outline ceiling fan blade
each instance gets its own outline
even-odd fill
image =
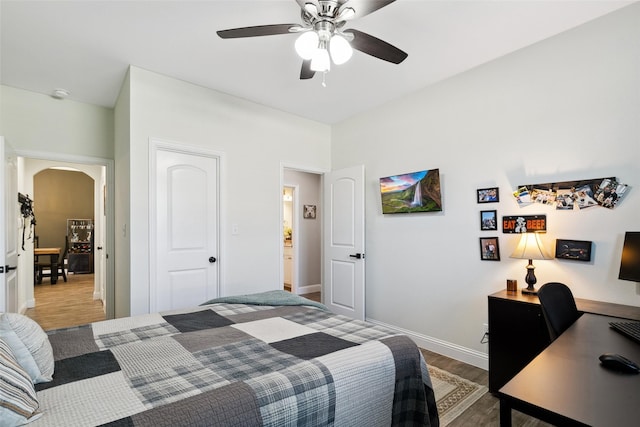
[[[310,66],[311,64],[311,60],[304,60],[302,64],[300,75],[300,80],[308,79],[312,78],[315,74],[315,71],[311,70]]]
[[[302,27],[298,24],[275,24],[271,25],[266,25],[245,27],[223,30],[217,31],[218,36],[224,39],[250,37],[287,34],[300,31]]]
[[[350,19],[361,18],[396,1],[394,0],[349,0],[339,7],[338,15],[346,8],[353,8],[356,14]]]
[[[399,64],[407,58],[408,54],[394,46],[386,42],[368,34],[354,29],[349,29],[344,31],[345,34],[353,34],[353,39],[350,43],[352,48],[375,57],[395,64]]]

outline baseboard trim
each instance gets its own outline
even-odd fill
[[[94,292],[93,295],[93,300],[103,300],[101,292]]]
[[[392,325],[381,322],[374,319],[367,318],[366,321],[387,328],[391,329],[408,336],[421,348],[449,357],[474,366],[488,371],[488,354],[464,347],[429,336],[424,335]]]
[[[296,292],[297,295],[299,295],[317,292],[321,292],[322,287],[321,284],[317,284],[313,285],[310,285],[297,287]]]

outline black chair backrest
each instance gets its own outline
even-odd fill
[[[553,341],[577,320],[581,314],[578,310],[571,290],[564,284],[556,282],[551,282],[543,285],[538,291],[538,297],[540,301],[544,318],[548,328],[551,339]]]
[[[67,258],[69,247],[69,241],[68,236],[65,236],[65,244],[63,252],[60,259],[63,261]]]

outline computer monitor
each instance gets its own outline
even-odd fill
[[[621,259],[621,262],[619,274],[619,279],[632,281],[636,282],[640,282],[640,232],[626,232]]]

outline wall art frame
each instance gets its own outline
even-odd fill
[[[591,261],[592,249],[592,241],[556,239],[555,256],[558,259],[587,262]]]
[[[487,188],[477,189],[477,203],[494,203],[499,202],[499,187],[491,187]]]
[[[497,223],[498,225],[497,218],[497,210],[484,210],[480,212],[480,228],[482,231],[497,230],[498,228]]]
[[[316,219],[316,205],[303,205],[303,218],[306,219]]]
[[[500,261],[500,254],[498,236],[492,237],[482,237],[479,239],[480,245],[480,252],[481,260],[486,261]]]

